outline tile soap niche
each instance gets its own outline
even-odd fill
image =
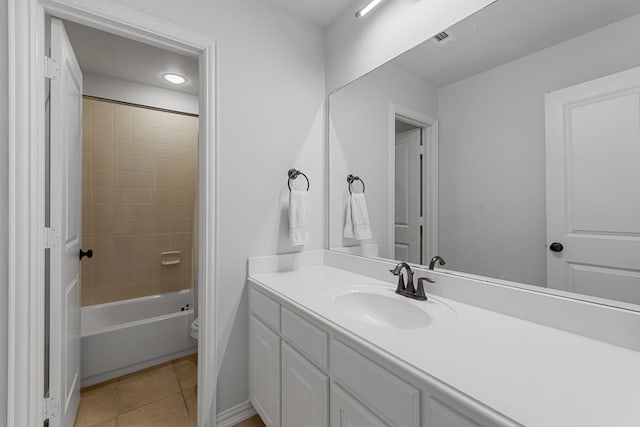
[[[164,266],[168,266],[177,265],[181,263],[181,255],[180,251],[169,251],[165,252],[161,252],[161,264]]]

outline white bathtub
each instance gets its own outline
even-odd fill
[[[190,337],[191,323],[194,319],[192,290],[175,292],[98,305],[86,306],[81,309],[81,331],[82,387],[94,384],[193,353],[197,352],[197,341]],[[188,305],[189,309],[181,310]]]

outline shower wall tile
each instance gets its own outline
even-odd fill
[[[197,179],[197,143],[198,119],[194,117],[103,101],[83,99],[83,247],[94,248],[94,258],[82,260],[82,305],[98,304],[190,288],[193,282],[191,271],[194,211]],[[181,264],[172,266],[161,266],[161,252],[178,250],[181,254]]]
[[[117,139],[117,137],[114,141],[114,154],[119,155],[133,155],[134,151],[134,148],[132,139]]]
[[[113,106],[113,117],[115,122],[120,123],[134,123],[134,115],[135,107],[125,105],[115,104]]]
[[[114,123],[113,134],[114,138],[125,139],[133,139],[134,131],[134,126],[132,123],[115,121]]]

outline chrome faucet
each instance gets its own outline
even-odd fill
[[[436,254],[431,260],[428,267],[430,271],[431,270],[434,270],[435,264],[438,263],[439,263],[440,266],[442,266],[446,265],[446,263],[442,257],[437,255]]]

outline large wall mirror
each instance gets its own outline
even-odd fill
[[[640,2],[636,0],[500,0],[330,95],[329,110],[330,249],[364,255],[427,265],[436,254],[444,258],[446,270],[527,284],[599,302],[640,310]],[[358,206],[363,188],[372,234],[352,232],[363,220]],[[360,178],[347,182],[348,174]]]

